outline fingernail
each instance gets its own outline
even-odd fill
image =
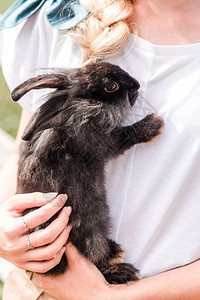
[[[66,229],[68,233],[71,231],[72,227],[72,225],[71,224],[67,226]]]
[[[67,199],[67,195],[65,194],[61,195],[59,195],[54,199],[50,202],[50,205],[57,207],[62,207],[65,203]]]
[[[54,199],[54,197],[55,199],[58,194],[59,193],[54,192],[50,192],[52,193],[43,193],[43,197],[46,201],[50,201]]]
[[[59,251],[58,252],[54,257],[55,258],[59,256],[62,256],[64,253],[66,249],[66,247],[64,247]]]
[[[70,206],[69,206],[65,208],[67,214],[69,217],[72,211],[72,207]]]
[[[61,257],[64,253],[66,249],[66,247],[63,247],[60,251],[59,255],[60,253]]]
[[[68,195],[64,194],[61,196],[61,199],[64,203],[67,199],[67,196]]]

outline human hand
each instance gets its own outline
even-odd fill
[[[42,274],[34,274],[34,279],[36,279],[38,284],[51,295],[59,299],[66,300],[86,300],[90,299],[95,300],[106,300],[111,299],[112,290],[111,285],[107,283],[103,276],[93,263],[92,263],[79,253],[77,249],[70,242],[66,247],[66,251],[65,251],[68,262],[68,266],[66,271],[62,274],[55,277],[51,276],[47,276]]]
[[[45,194],[39,193],[32,193],[28,194],[17,194],[7,200],[0,208],[0,256],[21,268],[35,272],[45,273],[59,263],[65,250],[64,244],[65,244],[68,238],[71,226],[67,225],[71,211],[71,207],[63,207],[67,199],[67,195],[58,195],[56,198],[56,194],[52,193]],[[57,212],[62,208],[62,209],[58,217],[44,229],[33,232],[28,236],[29,229],[32,229],[40,225],[50,219]],[[30,212],[23,217],[24,209],[39,207],[38,209]],[[27,234],[31,244],[35,249],[29,249],[27,243]],[[25,228],[24,221],[27,226]]]

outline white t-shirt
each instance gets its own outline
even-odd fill
[[[177,46],[157,46],[132,35],[123,52],[109,61],[119,65],[137,79],[141,85],[138,99],[132,110],[131,116],[123,124],[130,124],[152,112],[164,118],[165,125],[162,135],[151,144],[140,144],[131,149],[117,159],[110,162],[107,167],[107,181],[108,199],[113,226],[111,237],[122,245],[126,252],[126,261],[132,263],[139,269],[142,276],[149,276],[173,268],[187,264],[200,258],[200,43],[191,45]],[[44,13],[49,1],[47,1],[40,10],[26,21],[14,28],[5,31],[4,37],[3,70],[8,84],[11,90],[26,79],[44,71],[39,69],[44,68],[59,67],[72,68],[80,65],[80,49],[64,31],[58,31],[52,28],[47,21]],[[23,108],[30,112],[34,111],[41,103],[38,98],[46,90],[41,90],[27,94],[20,102]]]

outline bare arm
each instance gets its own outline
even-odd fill
[[[59,276],[54,281],[54,278],[38,275],[37,278],[41,286],[51,294],[56,297],[63,300],[86,300],[90,299],[95,300],[143,300],[200,300],[200,261],[197,261],[186,266],[162,273],[139,281],[129,285],[111,285],[106,282],[102,275],[94,265],[85,258],[81,256],[73,246],[68,245],[66,251],[69,265],[68,269],[64,274]]]
[[[200,299],[200,283],[199,285],[200,277],[200,261],[197,261],[186,266],[182,267],[169,271],[144,279],[138,282],[131,286],[125,287],[114,287],[113,292],[115,296],[115,300],[121,299],[128,300],[133,300],[138,299],[142,300],[146,299],[151,300],[196,300]]]

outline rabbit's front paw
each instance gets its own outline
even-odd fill
[[[108,282],[111,284],[121,284],[125,283],[132,282],[139,280],[140,278],[139,273],[138,275],[138,270],[134,268],[131,264],[125,263],[121,263],[108,267],[108,268],[103,270],[102,272],[107,282]]]
[[[134,130],[137,136],[138,136],[141,138],[142,142],[147,142],[151,141],[160,135],[162,131],[164,124],[163,120],[159,117],[154,115],[155,114],[150,114],[146,116],[146,117],[134,124]]]

